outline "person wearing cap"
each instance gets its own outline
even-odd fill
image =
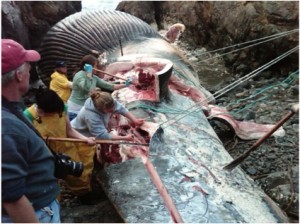
[[[72,82],[68,80],[67,73],[67,69],[66,65],[64,61],[57,61],[56,64],[55,68],[55,72],[51,75],[50,87],[49,88],[57,93],[62,100],[66,103],[70,96],[72,87]]]
[[[30,62],[35,62],[41,59],[38,52],[33,50],[25,50],[23,46],[11,39],[2,39],[2,123],[1,127],[2,131],[2,165],[2,208],[1,221],[5,223],[10,222],[36,223],[39,222],[60,222],[60,217],[59,204],[56,199],[59,193],[59,187],[56,179],[54,175],[55,161],[53,156],[43,140],[28,120],[23,116],[21,98],[28,91],[30,74]]]

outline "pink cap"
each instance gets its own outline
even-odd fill
[[[2,74],[9,72],[17,68],[23,64],[25,62],[34,62],[40,60],[40,55],[37,51],[33,50],[25,50],[24,47],[17,42],[13,40],[9,39],[2,39]]]

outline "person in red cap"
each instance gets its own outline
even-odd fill
[[[33,50],[25,50],[23,46],[11,39],[2,39],[2,123],[1,127],[2,131],[2,210],[1,220],[3,223],[12,222],[34,223],[41,222],[60,222],[60,216],[59,205],[56,199],[59,193],[59,187],[56,179],[54,175],[55,163],[53,156],[43,140],[28,120],[23,116],[21,98],[28,91],[30,74],[30,62],[35,62],[41,59],[38,52]]]

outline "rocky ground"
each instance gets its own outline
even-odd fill
[[[286,132],[285,137],[270,137],[257,148],[241,165],[245,172],[259,184],[270,196],[274,200],[280,204],[281,208],[287,212],[292,222],[298,222],[298,214],[299,210],[298,203],[298,182],[299,176],[298,172],[299,156],[299,115],[295,114],[282,126]],[[287,114],[293,105],[299,101],[299,74],[291,72],[283,77],[274,77],[272,72],[263,72],[255,77],[237,87],[225,95],[217,99],[217,105],[226,107],[233,115],[236,119],[247,120],[252,120],[258,123],[267,124],[275,124]],[[111,223],[123,222],[115,210],[112,204],[104,197],[95,205],[82,205],[75,196],[70,193],[63,185],[61,208],[61,214],[62,222]],[[203,85],[213,93],[223,88],[229,84],[240,78],[241,74],[235,74],[227,70],[224,66],[222,60],[217,58],[212,61],[203,61],[207,56],[198,56],[206,52],[204,49],[193,49],[183,42],[178,42],[179,47],[184,50],[187,56],[194,64],[198,73],[203,81]],[[217,122],[211,122],[224,145],[233,158],[236,158],[252,146],[257,140],[246,141],[238,139],[232,131],[225,125]],[[282,192],[286,192],[287,196],[282,196]]]

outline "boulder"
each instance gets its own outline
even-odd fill
[[[81,10],[81,1],[3,1],[1,9],[2,11],[2,38],[6,38],[13,39],[17,41],[23,45],[27,49],[33,49],[38,50],[44,36],[52,26],[58,22],[62,19],[68,16]],[[37,73],[33,68],[31,75],[31,80],[37,80]]]
[[[173,23],[181,23],[185,25],[186,29],[181,38],[197,48],[205,47],[208,50],[214,50],[246,42],[292,30],[298,29],[299,25],[298,17],[299,5],[298,1],[210,1],[157,1],[138,2],[121,1],[116,9],[136,16],[155,27],[167,30]],[[227,67],[233,68],[234,72],[245,74],[252,71],[277,57],[298,45],[298,30],[293,33],[261,44],[228,54],[223,57]],[[282,75],[286,75],[290,71],[294,71],[298,69],[298,53],[295,53],[270,68],[275,74]],[[238,46],[235,48],[231,48],[218,53],[222,54],[239,48]]]
[[[265,191],[274,201],[278,203],[281,208],[290,214],[298,214],[299,210],[299,166],[296,166],[288,171],[279,172],[271,173],[261,180],[262,186]]]

